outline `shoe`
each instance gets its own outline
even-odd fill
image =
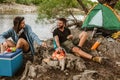
[[[102,57],[93,57],[92,60],[98,63],[101,63],[102,61]]]

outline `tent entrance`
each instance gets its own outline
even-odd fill
[[[89,25],[93,25],[98,27],[102,27],[103,25],[103,16],[102,18],[103,14],[102,16],[102,10],[99,10],[96,14],[91,20],[89,23]]]

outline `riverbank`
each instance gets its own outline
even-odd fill
[[[37,7],[34,5],[26,5],[13,3],[12,4],[2,3],[4,4],[0,4],[0,14],[4,14],[4,13],[8,14],[13,13],[28,13],[37,12]]]
[[[120,80],[120,53],[119,55],[120,49],[120,42],[117,41],[112,39],[110,42],[110,39],[112,38],[105,37],[101,35],[95,36],[92,41],[89,37],[88,39],[84,45],[83,48],[85,52],[89,52],[91,54],[95,56],[100,56],[104,58],[101,64],[96,63],[90,60],[78,57],[70,53],[66,54],[66,55],[65,59],[58,61],[60,60],[55,60],[51,59],[53,51],[54,51],[52,41],[53,43],[52,39],[46,41],[49,46],[48,48],[44,48],[35,44],[34,43],[35,49],[35,55],[33,56],[29,55],[29,53],[27,54],[23,54],[24,56],[24,60],[23,65],[19,71],[12,77],[0,77],[0,80]],[[90,50],[91,47],[99,37],[101,37],[103,38],[102,42],[98,48],[94,51]],[[70,33],[74,34],[75,38],[81,31],[77,28],[71,29],[72,32]],[[91,34],[91,30],[90,33],[88,30],[88,34]]]

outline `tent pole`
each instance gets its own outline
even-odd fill
[[[94,27],[93,31],[90,38],[92,39],[90,40],[92,40],[97,30],[97,29],[98,28]]]

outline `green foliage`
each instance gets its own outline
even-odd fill
[[[87,5],[88,10],[90,8],[96,3],[91,1],[92,0],[84,0],[83,3],[86,7]],[[89,7],[90,5],[91,7]]]
[[[16,0],[16,4],[17,3],[28,5],[33,4],[37,5],[41,3],[43,1],[41,0]]]
[[[76,1],[78,0],[41,0],[41,2],[39,6],[39,18],[44,18],[45,17],[49,18],[60,17],[58,16],[63,17],[64,17],[68,15],[69,13],[68,9],[75,8],[79,8],[80,6],[78,2]],[[89,0],[82,0],[85,5],[86,6],[95,4]]]
[[[17,0],[0,0],[0,3],[13,3]]]
[[[40,4],[43,0],[32,0],[32,3],[36,5]]]
[[[120,10],[120,0],[119,0],[116,5],[115,8],[119,10]]]
[[[17,3],[28,5],[32,4],[32,1],[34,0],[16,0],[16,4]]]
[[[67,13],[68,15],[67,9],[69,8],[73,8],[77,7],[78,4],[76,0],[42,0],[42,1],[39,6],[39,16],[40,14],[39,18],[48,17],[46,18],[51,18],[56,17],[59,13],[59,16],[63,16],[64,13],[64,17]]]

